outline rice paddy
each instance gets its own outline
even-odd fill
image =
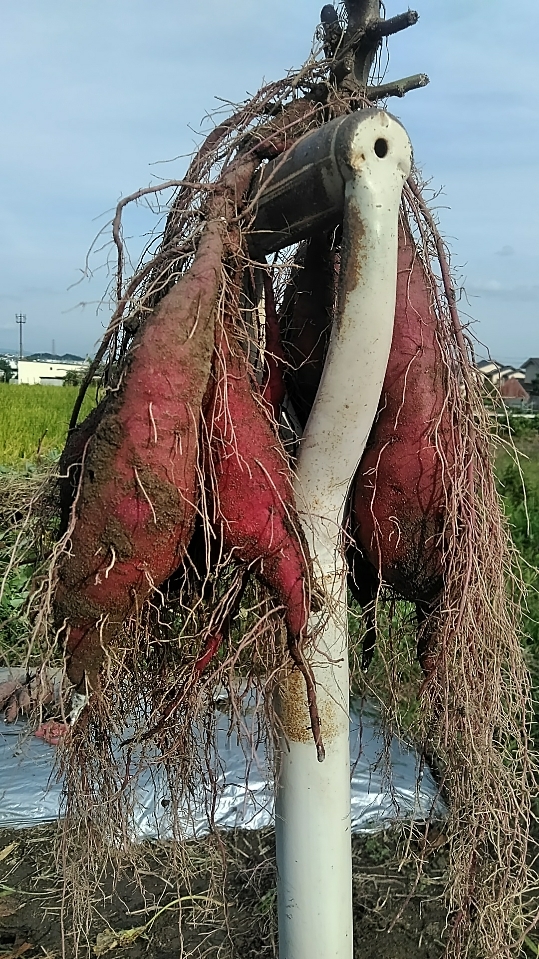
[[[0,383],[0,467],[25,470],[36,464],[51,462],[59,456],[64,446],[70,417],[78,389],[70,386],[18,385]],[[95,390],[87,394],[79,419],[83,419],[95,404]]]

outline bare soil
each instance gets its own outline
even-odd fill
[[[277,956],[276,883],[273,830],[227,833],[187,844],[191,876],[189,888],[178,886],[171,865],[170,848],[165,844],[145,844],[143,864],[114,881],[109,873],[86,939],[80,943],[80,957],[108,955],[130,959],[149,956],[159,959],[177,959],[184,956],[233,959],[272,959]],[[436,959],[442,955],[446,913],[440,897],[447,864],[443,834],[431,830],[420,879],[413,861],[402,863],[400,852],[407,837],[394,831],[353,839],[354,959]],[[56,826],[19,831],[0,830],[0,959],[74,956],[73,921],[65,914],[63,938],[61,921],[62,879],[56,866],[54,853]],[[162,909],[151,925],[146,925]]]

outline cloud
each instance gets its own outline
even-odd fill
[[[493,298],[501,300],[519,302],[534,302],[539,300],[539,284],[529,285],[511,285],[505,284],[497,280],[491,280],[481,281],[467,284],[466,291],[469,295]]]
[[[500,250],[496,251],[496,255],[504,257],[512,256],[516,253],[513,247],[509,245],[504,245]]]

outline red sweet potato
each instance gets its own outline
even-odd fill
[[[153,587],[159,585],[178,567],[191,537],[195,516],[198,433],[202,400],[209,380],[214,342],[214,309],[220,285],[223,248],[222,225],[212,220],[205,228],[194,263],[162,301],[134,339],[118,391],[109,395],[95,430],[87,444],[68,553],[60,567],[56,603],[57,619],[67,627],[67,674],[77,688],[95,688],[106,645],[111,642],[127,616],[138,608]]]
[[[264,289],[265,311],[265,364],[266,368],[262,391],[263,397],[269,405],[275,420],[279,420],[281,405],[284,399],[286,391],[284,376],[285,357],[282,345],[273,287],[270,276],[265,272],[263,277]]]
[[[274,431],[255,384],[249,375],[246,361],[231,332],[227,330],[222,336],[216,354],[214,395],[206,417],[208,433],[208,456],[213,483],[211,494],[213,509],[212,523],[226,551],[231,551],[237,560],[253,567],[259,577],[273,590],[284,607],[288,628],[295,642],[299,641],[304,633],[308,616],[308,552],[295,509],[289,466],[280,442]]]
[[[293,276],[286,293],[280,320],[284,350],[288,363],[284,373],[287,391],[302,427],[306,424],[319,385],[330,335],[334,301],[335,273],[334,255],[329,238],[322,235],[311,238],[300,250],[297,260],[298,269]]]
[[[360,565],[364,563],[408,600],[432,601],[442,588],[442,540],[446,503],[441,448],[450,462],[452,446],[450,417],[447,411],[443,359],[437,336],[437,319],[427,275],[410,236],[401,229],[399,239],[396,315],[392,345],[377,416],[355,479],[352,507],[352,531],[361,552],[355,563],[356,580],[361,574]]]
[[[207,466],[212,478],[210,493],[213,507],[213,527],[224,550],[249,567],[268,585],[284,608],[287,626],[290,655],[305,679],[312,732],[319,760],[323,761],[324,755],[314,681],[301,649],[309,614],[309,567],[308,550],[295,509],[289,466],[282,446],[271,424],[266,406],[249,374],[246,361],[230,330],[224,329],[216,351],[214,395],[206,418],[208,435]]]

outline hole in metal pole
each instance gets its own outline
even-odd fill
[[[375,141],[374,149],[376,154],[379,158],[383,158],[387,155],[389,147],[387,142],[384,138],[380,138]]]

